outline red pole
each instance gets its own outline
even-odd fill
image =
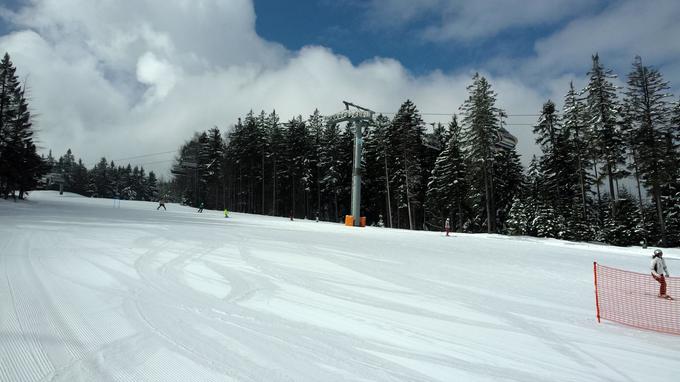
[[[596,310],[597,314],[597,320],[599,324],[600,322],[600,315],[599,298],[598,293],[597,272],[597,264],[595,261],[593,264],[594,277],[595,293]]]

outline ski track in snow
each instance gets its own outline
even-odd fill
[[[121,201],[121,208],[113,209],[111,201],[45,191],[32,193],[26,202],[0,201],[0,381],[586,381],[675,381],[680,367],[680,341],[675,337],[595,321],[592,280],[592,261],[645,273],[651,251],[531,238],[457,234],[448,238],[436,232],[414,232],[373,228],[355,229],[335,224],[233,213],[227,220],[216,210],[198,214],[193,209],[168,203],[168,211],[155,211],[156,203]],[[680,273],[680,250],[667,250],[671,272]]]

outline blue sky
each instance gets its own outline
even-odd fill
[[[395,1],[378,2],[342,0],[338,1],[322,0],[302,0],[291,2],[255,0],[256,28],[259,35],[269,40],[278,42],[293,50],[309,45],[323,45],[350,59],[356,64],[377,56],[395,58],[416,75],[438,70],[450,72],[468,68],[485,68],[488,61],[497,57],[520,58],[531,56],[534,52],[534,45],[537,41],[558,31],[573,20],[592,15],[596,15],[606,9],[613,2],[607,1],[582,2],[576,6],[584,11],[578,14],[567,14],[544,23],[532,23],[512,25],[493,35],[485,35],[469,40],[449,39],[445,41],[436,41],[422,37],[422,30],[428,27],[436,18],[441,18],[446,6],[437,6],[430,8],[426,5],[421,13],[411,18],[394,23],[389,21],[391,14],[381,14],[373,8],[397,6]],[[587,63],[589,57],[585,56],[582,60]],[[492,71],[498,68],[487,68]]]
[[[89,163],[104,155],[112,159],[173,150],[194,132],[217,126],[224,131],[250,110],[277,110],[283,119],[309,115],[317,108],[326,116],[339,110],[346,99],[379,111],[394,112],[405,99],[412,99],[423,113],[455,113],[467,96],[466,87],[475,71],[487,77],[498,95],[498,105],[511,115],[509,130],[520,138],[518,149],[526,160],[538,152],[530,126],[548,97],[560,107],[571,80],[577,88],[584,86],[592,53],[599,52],[603,64],[620,75],[619,85],[623,85],[634,55],[641,55],[645,63],[659,67],[675,93],[680,95],[680,1],[672,0],[416,0],[296,0],[212,0],[190,1],[144,0],[93,1],[89,0],[3,0],[0,4],[0,52],[9,52],[22,79],[28,79],[41,147],[59,154],[69,149]],[[450,115],[424,115],[425,123],[449,121]],[[168,165],[156,164],[150,168],[163,172]]]
[[[402,26],[392,26],[376,25],[365,13],[365,7],[352,2],[343,2],[304,0],[289,2],[255,0],[255,7],[257,18],[256,26],[258,34],[269,40],[278,42],[291,49],[298,49],[306,45],[321,45],[331,48],[334,52],[347,56],[356,64],[377,56],[395,58],[415,74],[421,74],[434,70],[453,71],[463,67],[476,67],[499,54],[508,54],[516,56],[523,56],[531,53],[534,41],[539,37],[547,34],[560,26],[514,28],[492,39],[482,38],[474,42],[460,42],[452,41],[444,43],[424,40],[418,36],[418,30],[427,24],[427,19],[413,20]]]

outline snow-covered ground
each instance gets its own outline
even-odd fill
[[[194,209],[168,204],[168,211],[157,211],[155,203],[122,201],[119,209],[111,201],[50,192],[33,192],[27,202],[0,201],[0,381],[549,381],[680,381],[680,338],[595,321],[592,262],[646,273],[652,251],[527,238],[515,238],[493,235],[457,235],[448,238],[439,233],[368,228],[358,229],[340,225],[233,213],[228,220],[218,210],[198,214]],[[668,250],[666,257],[671,273],[680,274],[680,250]]]

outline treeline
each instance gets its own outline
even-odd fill
[[[114,162],[102,157],[98,163],[88,170],[81,159],[77,161],[69,148],[66,153],[57,160],[53,157],[51,150],[44,160],[48,169],[48,189],[59,190],[61,181],[64,191],[71,192],[90,197],[109,198],[118,198],[124,200],[157,201],[159,197],[159,181],[153,171],[146,173],[143,167],[127,165],[128,166],[116,166]]]
[[[615,77],[611,70],[605,70],[596,54],[592,59],[592,67],[588,74],[588,83],[585,89],[578,91],[571,85],[565,97],[563,112],[559,114],[553,101],[546,102],[534,131],[544,154],[531,162],[521,197],[516,199],[511,209],[507,229],[509,233],[577,240],[594,240],[619,245],[627,245],[645,242],[676,246],[680,244],[680,106],[668,92],[670,85],[656,68],[643,65],[640,57],[635,58],[624,89],[618,89],[612,82]],[[630,191],[623,183],[634,184]]]
[[[392,119],[382,115],[376,116],[374,125],[364,131],[362,167],[362,213],[372,225],[382,220],[387,227],[417,229],[440,229],[446,216],[454,217],[461,230],[476,232],[503,226],[513,198],[521,192],[523,176],[519,157],[515,150],[499,150],[496,145],[500,130],[502,111],[495,106],[496,99],[489,83],[482,76],[476,76],[469,88],[471,96],[462,107],[463,118],[459,122],[455,115],[447,125],[437,124],[428,130],[414,102],[406,100]],[[351,123],[344,126],[328,123],[316,109],[308,118],[296,117],[282,124],[276,112],[250,113],[223,136],[217,127],[196,135],[181,147],[173,170],[174,176],[171,186],[174,195],[187,204],[196,205],[203,202],[207,208],[228,208],[233,211],[305,218],[339,222],[350,212],[350,196],[354,135]]]
[[[499,145],[505,113],[496,106],[496,95],[486,78],[476,74],[468,88],[468,97],[449,123],[426,126],[415,104],[407,99],[392,118],[379,114],[363,137],[362,213],[371,225],[382,221],[387,227],[415,229],[441,229],[445,218],[450,218],[454,229],[465,232],[493,232],[629,245],[644,241],[677,246],[680,240],[680,108],[667,92],[670,87],[657,69],[645,65],[636,56],[624,90],[616,88],[612,71],[604,68],[595,54],[584,90],[569,85],[561,112],[550,99],[544,104],[534,130],[543,154],[533,160],[525,173],[514,147]],[[299,116],[283,123],[275,112],[247,113],[224,136],[217,127],[194,136],[180,148],[174,167],[170,191],[178,200],[194,206],[204,202],[206,207],[252,213],[311,218],[339,222],[349,213],[354,126],[331,124],[316,110],[306,118]]]
[[[36,146],[33,140],[34,130],[25,87],[21,83],[16,74],[16,69],[11,61],[9,54],[5,53],[0,65],[0,195],[7,199],[10,195],[23,199],[26,192],[36,187],[40,178],[46,170],[44,163],[37,153]]]

